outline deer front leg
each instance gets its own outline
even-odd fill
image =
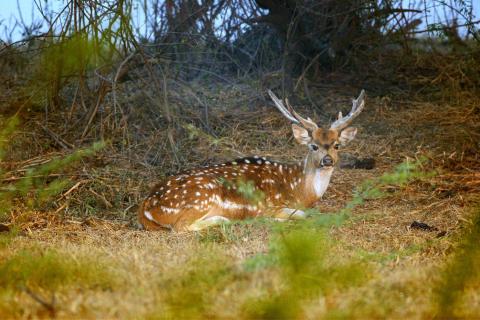
[[[306,218],[307,214],[303,211],[298,209],[286,208],[281,208],[274,214],[274,218],[278,221],[295,220],[301,220]]]
[[[204,229],[212,226],[221,224],[226,223],[230,221],[229,219],[222,216],[211,216],[209,217],[200,219],[196,221],[187,227],[188,232],[189,231],[200,231]]]

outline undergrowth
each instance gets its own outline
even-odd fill
[[[163,292],[163,302],[166,307],[160,313],[162,318],[177,319],[175,318],[192,319],[215,314],[215,299],[228,285],[235,282],[240,275],[240,273],[236,271],[234,266],[227,256],[213,248],[205,247],[201,252],[201,254],[193,256],[175,278],[170,278],[159,282],[159,290]],[[154,318],[159,316],[149,315]]]
[[[435,287],[436,315],[439,318],[447,319],[476,317],[479,314],[465,314],[464,311],[469,309],[460,306],[469,302],[464,301],[466,288],[471,288],[475,290],[480,290],[480,250],[479,246],[480,242],[480,209],[478,206],[473,213],[471,223],[460,238],[455,248],[455,253],[447,262],[442,271],[440,279]]]
[[[90,256],[80,257],[74,257],[61,253],[54,249],[44,249],[32,247],[20,250],[13,255],[3,260],[0,264],[0,287],[4,290],[25,290],[26,288],[47,290],[52,292],[73,284],[80,288],[94,288],[107,289],[111,288],[114,281],[113,275],[108,266],[101,262]]]
[[[5,172],[0,169],[0,180],[5,181],[0,187],[0,221],[5,221],[13,205],[15,199],[20,200],[30,208],[39,207],[45,204],[72,184],[71,180],[67,178],[57,177],[55,175],[70,167],[75,163],[86,157],[93,155],[105,146],[105,142],[96,142],[91,147],[78,149],[64,156],[52,158],[46,163],[21,170],[20,176],[12,176],[11,172]],[[16,116],[6,120],[0,131],[0,162],[6,156],[6,145],[10,140],[18,125],[19,121]]]
[[[119,282],[115,272],[110,264],[91,254],[83,255],[72,255],[53,248],[43,248],[36,246],[30,246],[16,251],[8,256],[1,259],[0,266],[0,318],[24,317],[32,312],[27,302],[36,302],[41,307],[35,317],[45,317],[54,318],[57,312],[63,308],[61,303],[57,303],[57,296],[61,298],[64,293],[73,290],[79,292],[90,291],[102,291],[111,290],[118,286]],[[5,235],[0,235],[0,239],[5,240]]]

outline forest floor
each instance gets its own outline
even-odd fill
[[[451,280],[451,269],[459,258],[456,250],[472,224],[480,187],[478,150],[480,107],[478,96],[466,92],[448,99],[435,98],[403,92],[389,94],[372,92],[368,96],[366,109],[354,124],[360,129],[356,139],[341,152],[361,158],[375,158],[376,164],[373,170],[336,168],[327,193],[307,221],[279,223],[257,220],[223,225],[198,233],[145,232],[136,227],[135,209],[151,185],[175,169],[165,170],[162,162],[167,156],[154,150],[162,141],[153,130],[138,135],[149,138],[141,147],[145,152],[138,156],[136,150],[115,153],[111,147],[67,171],[73,183],[53,201],[47,209],[37,210],[29,208],[19,199],[9,218],[10,232],[0,232],[0,318],[210,318],[418,318],[431,318],[437,316],[480,317],[480,289],[479,264],[468,265],[465,274],[476,271],[476,275],[462,280]],[[187,138],[188,142],[180,152],[186,167],[217,162],[242,155],[258,154],[286,162],[300,160],[306,152],[292,140],[289,125],[268,103],[255,109],[226,110],[219,107],[211,111],[226,128],[210,142],[196,131]],[[6,163],[11,172],[10,178],[17,176],[21,170],[63,152],[45,145],[51,137],[36,125],[42,116],[30,118],[24,116],[25,127],[16,135],[15,148],[24,147],[22,151],[14,151]],[[333,115],[338,108],[349,109],[349,99],[357,93],[358,88],[339,92],[332,85],[316,88],[314,95],[322,98],[325,113]],[[365,196],[350,209],[355,190],[367,180],[380,182],[381,195]],[[396,175],[405,163],[417,163],[416,175],[403,181],[396,181]],[[416,220],[432,227],[416,228],[411,225]],[[60,128],[54,124],[60,117],[51,121],[49,128]],[[26,150],[28,144],[37,151]]]

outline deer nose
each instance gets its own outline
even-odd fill
[[[333,159],[330,155],[326,155],[326,156],[322,158],[321,163],[322,166],[326,167],[333,166]]]

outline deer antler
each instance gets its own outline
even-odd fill
[[[318,126],[309,118],[306,119],[302,117],[296,112],[294,110],[289,103],[288,99],[286,99],[286,103],[288,107],[288,109],[284,106],[283,102],[279,99],[277,97],[271,90],[268,90],[268,93],[273,101],[275,105],[283,115],[293,123],[302,125],[305,128],[311,131],[317,130]]]
[[[365,92],[363,89],[357,99],[353,99],[352,102],[352,108],[348,115],[344,117],[343,117],[341,112],[339,112],[337,120],[331,124],[330,129],[334,129],[340,131],[347,127],[363,110],[365,105]]]

